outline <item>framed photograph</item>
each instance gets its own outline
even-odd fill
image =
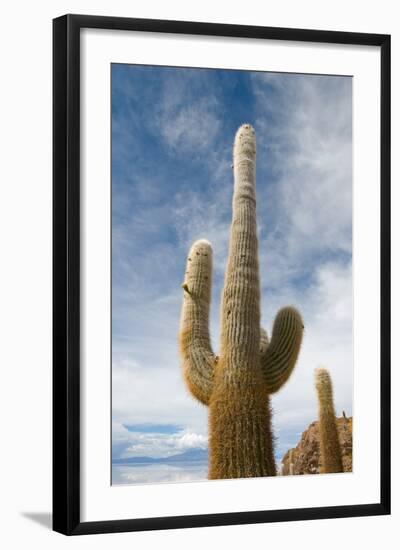
[[[390,36],[385,35],[188,22],[68,15],[54,19],[54,142],[53,529],[68,535],[390,514]]]

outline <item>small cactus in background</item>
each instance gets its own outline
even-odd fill
[[[269,395],[278,391],[288,379],[296,363],[302,339],[303,323],[300,315],[294,307],[288,307],[280,310],[275,320],[271,340],[260,326],[260,293],[256,215],[255,166],[256,143],[254,129],[246,123],[240,127],[235,136],[233,156],[234,182],[233,209],[228,260],[221,306],[221,346],[220,357],[216,356],[211,347],[208,323],[211,292],[212,260],[212,245],[206,240],[195,241],[188,256],[183,287],[184,293],[179,338],[184,379],[193,396],[209,407],[209,479],[269,476],[276,474],[271,426]]]
[[[289,454],[289,475],[294,475],[294,471],[293,454],[293,449],[290,449]]]
[[[333,400],[333,394],[331,378],[327,370],[321,368],[315,370],[315,385],[318,397],[319,405],[319,419],[321,463],[321,473],[334,473],[343,472],[342,454],[340,446]]]

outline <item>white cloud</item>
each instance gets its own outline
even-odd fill
[[[117,452],[118,456],[122,458],[135,457],[151,457],[156,458],[163,457],[167,457],[183,453],[191,449],[207,449],[207,435],[187,430],[181,430],[175,433],[163,433],[140,431],[133,431],[120,422],[113,420],[113,445]]]
[[[193,399],[185,387],[179,364],[179,359],[175,350],[170,356],[164,355],[162,361],[159,354],[161,349],[163,355],[165,351],[162,341],[154,353],[158,352],[159,364],[155,365],[139,364],[133,360],[124,359],[114,360],[112,370],[113,398],[113,420],[119,425],[141,424],[150,423],[157,424],[161,423],[179,425],[185,424],[186,429],[185,434],[195,433],[201,436],[206,435],[206,427],[207,409]],[[150,340],[143,343],[143,347],[154,347],[154,341]],[[130,347],[129,355],[135,354]],[[122,358],[125,353],[121,353]],[[187,441],[184,437],[183,442]]]
[[[207,437],[203,435],[189,432],[180,433],[169,435],[162,434],[134,433],[130,436],[130,445],[126,450],[125,457],[132,456],[140,456],[163,457],[170,456],[185,452],[190,449],[198,448],[207,449]]]

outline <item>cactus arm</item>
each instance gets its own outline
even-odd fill
[[[261,327],[260,330],[260,347],[259,345],[260,356],[262,357],[266,354],[269,344],[269,338],[267,333],[266,330]]]
[[[265,347],[260,349],[260,358],[261,366],[268,389],[268,393],[272,394],[278,391],[286,382],[290,376],[296,363],[302,341],[303,329],[303,324],[302,319],[298,311],[292,307],[287,307],[280,310],[275,318],[271,341],[264,352]]]
[[[335,410],[334,408],[332,382],[329,372],[325,369],[320,368],[315,370],[315,385],[318,397],[319,405],[319,421],[321,460],[321,473],[334,473],[343,472],[342,456],[337,427]]]
[[[212,350],[210,340],[208,323],[211,294],[212,260],[212,249],[210,243],[204,240],[194,242],[190,250],[187,262],[184,282],[182,286],[184,292],[179,335],[179,345],[184,379],[188,388],[194,397],[204,404],[208,405],[211,394],[213,382],[214,365],[217,359]]]

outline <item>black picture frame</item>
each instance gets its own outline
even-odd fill
[[[66,15],[53,20],[53,320],[53,530],[68,535],[226,525],[365,516],[390,514],[390,35],[341,32],[223,24],[77,15]],[[108,29],[131,31],[264,39],[369,46],[379,46],[381,53],[381,133],[380,137],[381,257],[381,305],[380,394],[381,408],[380,475],[381,493],[379,502],[368,504],[266,511],[259,511],[88,522],[81,522],[80,517],[80,31],[85,28]]]

